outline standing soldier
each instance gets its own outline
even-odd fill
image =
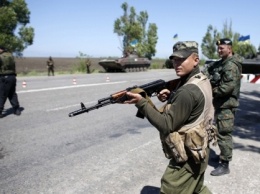
[[[204,74],[200,73],[199,65],[198,44],[194,41],[177,42],[173,47],[173,53],[170,57],[173,63],[176,73],[180,78],[179,86],[173,91],[166,89],[162,90],[158,96],[161,101],[168,101],[162,113],[153,107],[147,99],[143,97],[139,94],[128,92],[129,100],[124,103],[135,104],[139,112],[143,114],[149,121],[159,131],[165,155],[170,161],[161,180],[161,185],[160,194],[190,194],[197,193],[210,194],[209,189],[204,184],[204,174],[208,164],[209,150],[209,140],[215,135],[211,135],[214,110],[212,103],[212,89],[209,80]]]
[[[91,64],[91,61],[88,57],[86,60],[86,66],[87,74],[90,74],[91,73],[90,68]]]
[[[47,61],[48,76],[50,76],[51,72],[54,77],[54,62],[51,56],[50,56],[48,60]]]
[[[7,51],[3,46],[0,46],[0,118],[4,117],[3,113],[4,105],[7,99],[8,98],[14,110],[14,114],[18,116],[21,114],[20,107],[18,100],[18,97],[16,91],[16,72],[15,61],[13,56],[12,53],[8,52]]]
[[[240,92],[242,67],[241,65],[242,59],[238,54],[234,55],[232,49],[232,42],[229,38],[224,38],[219,40],[216,44],[218,48],[218,53],[221,58],[221,60],[212,63],[204,69],[205,74],[207,75],[210,80],[213,90],[213,104],[215,109],[215,113],[216,123],[218,130],[218,143],[220,150],[220,155],[218,159],[219,165],[216,169],[211,172],[211,176],[219,176],[230,173],[229,163],[232,159],[233,144],[232,135],[234,125],[235,113],[239,104],[238,100]]]

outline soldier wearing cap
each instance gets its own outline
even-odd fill
[[[13,55],[9,52],[2,46],[0,46],[0,118],[4,117],[3,113],[2,113],[4,109],[4,105],[7,99],[8,98],[14,110],[14,114],[19,116],[21,114],[20,107],[16,91],[16,72],[15,63]]]
[[[216,124],[218,131],[218,135],[217,139],[220,151],[220,154],[217,158],[217,162],[220,162],[218,167],[210,173],[213,176],[219,176],[230,173],[229,163],[232,159],[233,144],[232,135],[234,124],[235,117],[235,113],[239,104],[238,100],[240,92],[242,67],[241,65],[242,59],[239,55],[233,54],[232,47],[232,41],[228,38],[224,38],[216,41],[217,50],[221,60],[214,62],[204,69],[205,74],[209,77],[213,90],[213,103],[215,110],[215,118]]]
[[[176,43],[173,47],[173,53],[169,58],[172,60],[176,73],[180,78],[178,84],[173,90],[167,89],[162,90],[158,95],[159,100],[166,103],[162,110],[158,110],[152,106],[147,99],[136,93],[128,92],[129,100],[124,103],[134,104],[138,109],[160,133],[160,137],[165,155],[170,160],[161,180],[161,187],[160,192],[166,194],[176,194],[211,193],[207,187],[203,185],[204,179],[204,174],[208,164],[209,150],[209,138],[207,131],[211,129],[214,113],[214,109],[212,103],[212,89],[209,80],[204,74],[200,73],[199,65],[198,44],[194,41],[184,41]]]

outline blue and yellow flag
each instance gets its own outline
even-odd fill
[[[250,35],[246,35],[248,36],[240,36],[238,40],[238,42],[240,42],[249,41],[250,39]]]
[[[135,39],[134,40],[130,42],[130,44],[133,48],[134,47],[137,45],[138,41],[139,40]]]

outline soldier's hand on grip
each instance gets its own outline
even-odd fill
[[[158,95],[157,94],[158,99],[162,102],[164,102],[169,98],[170,92],[168,89],[163,89],[163,91],[162,89]]]

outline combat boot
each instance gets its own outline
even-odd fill
[[[231,173],[230,172],[229,167],[229,163],[228,161],[224,161],[222,160],[218,167],[210,173],[212,176],[221,176],[227,174]]]
[[[22,115],[21,114],[21,110],[20,112],[19,108],[15,108],[17,109],[14,109],[14,114],[18,116]]]

